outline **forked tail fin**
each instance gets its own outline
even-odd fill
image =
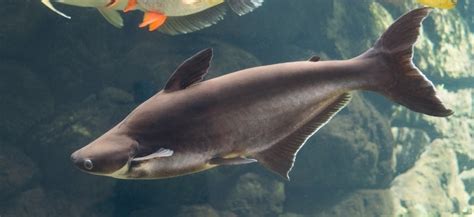
[[[389,68],[388,72],[382,73],[392,73],[394,83],[389,87],[385,87],[384,94],[394,101],[414,111],[433,116],[445,117],[453,114],[452,110],[446,108],[437,96],[432,82],[425,77],[425,75],[412,63],[413,55],[414,45],[418,38],[420,33],[421,22],[427,17],[432,9],[426,7],[413,10],[404,15],[394,22],[382,36],[378,40],[375,45],[366,55],[374,55],[379,56],[385,60]]]

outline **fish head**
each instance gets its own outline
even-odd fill
[[[64,4],[81,7],[93,7],[95,8],[104,7],[111,4],[115,2],[117,0],[53,0],[58,3]]]
[[[130,137],[123,135],[115,135],[105,134],[86,146],[76,151],[71,155],[71,159],[75,166],[81,170],[90,174],[115,177],[119,173],[124,173],[128,170],[130,162],[136,154],[138,150],[138,142]]]

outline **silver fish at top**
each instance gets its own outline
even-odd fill
[[[123,27],[123,19],[118,11],[128,12],[134,10],[139,10],[145,13],[143,20],[139,27],[143,28],[146,27],[151,31],[158,29],[162,32],[173,35],[193,32],[210,26],[223,19],[228,7],[238,15],[243,15],[252,11],[263,4],[263,0],[53,0],[56,2],[64,4],[82,7],[90,7],[97,8],[107,21],[119,28]],[[66,18],[70,17],[59,11],[51,4],[50,0],[41,0],[47,7]]]
[[[429,14],[430,8],[420,8],[412,11],[399,18],[379,39],[371,49],[353,59],[336,61],[321,61],[316,56],[307,61],[292,62],[246,69],[209,80],[204,80],[211,62],[212,50],[207,49],[186,60],[173,74],[162,90],[135,109],[120,123],[88,145],[73,153],[70,158],[78,168],[88,173],[124,179],[155,179],[173,177],[197,172],[223,165],[237,165],[257,162],[272,171],[288,179],[298,152],[308,138],[329,122],[334,115],[349,103],[351,91],[366,90],[376,92],[414,111],[434,116],[445,117],[454,113],[445,107],[437,96],[434,86],[412,62],[414,44],[418,38],[422,20]]]

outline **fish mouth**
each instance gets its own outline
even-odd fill
[[[129,177],[129,173],[132,168],[132,162],[135,158],[138,152],[138,147],[137,145],[133,145],[131,150],[129,153],[127,162],[124,165],[124,166],[114,172],[113,172],[109,174],[102,174],[102,175],[111,177],[119,179],[128,179]]]
[[[71,19],[71,17],[56,9],[53,5],[50,0],[41,0],[42,3],[51,10],[56,13],[65,18],[70,19]]]
[[[101,175],[115,178],[120,179],[128,179],[128,175],[131,168],[131,161],[134,159],[130,158],[125,164],[124,166],[116,171],[109,174],[101,174]]]

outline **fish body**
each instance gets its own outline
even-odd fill
[[[166,0],[138,0],[137,3],[143,11],[153,11],[160,12],[168,16],[185,16],[195,14],[204,11],[222,3],[224,3],[224,0],[180,0],[176,1]]]
[[[364,90],[374,91],[415,111],[434,116],[446,117],[453,113],[440,102],[432,83],[412,64],[413,46],[419,34],[420,23],[429,14],[430,8],[421,8],[408,13],[395,22],[377,42],[374,47],[359,56],[349,60],[331,61],[319,61],[319,57],[314,57],[309,60],[256,67],[235,72],[209,80],[204,80],[212,58],[212,49],[207,49],[186,60],[173,74],[162,90],[136,108],[119,124],[93,142],[72,154],[71,159],[77,167],[86,172],[123,179],[154,179],[174,177],[197,172],[223,165],[237,165],[257,162],[283,177],[288,178],[298,152],[308,138],[318,131],[340,110],[349,103],[351,91]]]
[[[451,9],[457,6],[457,0],[417,0],[418,2],[419,3],[428,6],[436,8],[447,9]]]
[[[240,16],[248,13],[259,7],[263,4],[263,0],[53,0],[56,2],[73,6],[97,8],[107,21],[116,27],[120,28],[123,27],[123,20],[119,12],[120,11],[128,12],[134,10],[145,12],[143,20],[139,27],[143,28],[147,27],[151,32],[158,29],[162,32],[173,35],[189,33],[195,31],[208,27],[222,20],[228,8],[229,8]],[[66,18],[70,17],[59,11],[51,4],[50,0],[42,0],[42,3],[55,12]]]
[[[133,165],[125,178],[166,178],[208,169],[214,166],[208,162],[217,157],[230,158],[237,157],[252,157],[291,135],[295,131],[322,112],[327,106],[335,101],[346,92],[363,87],[370,78],[359,76],[361,68],[357,68],[359,62],[355,60],[351,61],[303,62],[287,63],[247,69],[201,83],[189,88],[189,91],[163,92],[151,98],[134,111],[125,121],[123,126],[127,132],[135,132],[144,146],[152,151],[156,148],[155,144],[159,143],[160,147],[175,151],[173,157],[163,158],[158,161],[143,161]],[[167,123],[158,127],[155,123]]]

